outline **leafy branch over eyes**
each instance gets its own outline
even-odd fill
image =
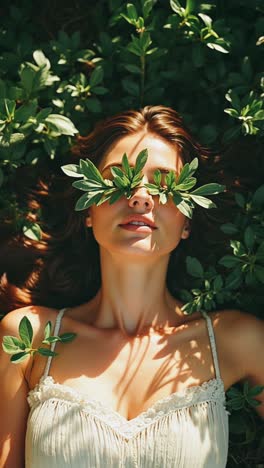
[[[123,156],[122,161],[122,169],[114,166],[110,169],[114,180],[104,179],[99,171],[93,163],[88,159],[80,161],[79,165],[73,164],[62,166],[62,169],[65,174],[71,177],[83,178],[83,180],[72,182],[74,187],[86,192],[76,203],[75,210],[79,211],[87,208],[94,204],[98,206],[108,200],[110,205],[124,196],[129,199],[133,195],[133,190],[141,184],[143,177],[142,170],[146,163],[148,155],[146,148],[138,154],[135,167],[130,167],[126,152]],[[162,179],[160,170],[156,170],[154,174],[154,183],[149,183],[143,184],[150,194],[159,196],[159,202],[163,204],[167,203],[170,197],[181,212],[186,216],[191,218],[195,203],[205,208],[212,208],[216,206],[207,196],[214,195],[224,191],[225,186],[215,183],[207,184],[196,189],[192,192],[188,191],[195,186],[197,180],[193,175],[198,167],[198,159],[196,158],[190,163],[186,163],[178,176],[172,170],[165,176],[165,185],[162,185]]]
[[[205,197],[206,196],[214,195],[224,191],[225,186],[215,183],[206,184],[196,189],[192,192],[188,192],[197,184],[197,179],[193,175],[198,167],[198,158],[194,158],[190,163],[186,163],[178,176],[171,170],[165,177],[165,186],[161,186],[161,172],[157,169],[154,174],[154,184],[145,184],[151,195],[159,195],[159,199],[160,203],[164,204],[168,202],[168,198],[171,196],[173,201],[180,211],[187,217],[192,218],[192,211],[195,207],[194,203],[195,203],[205,208],[215,208],[216,206],[211,200]]]
[[[74,187],[87,192],[76,202],[75,210],[79,211],[87,208],[94,204],[98,206],[107,201],[112,204],[123,196],[129,199],[132,195],[133,189],[137,187],[141,182],[143,177],[142,171],[147,159],[147,150],[142,150],[137,157],[135,168],[129,166],[127,155],[124,153],[122,160],[122,169],[114,166],[110,168],[114,180],[104,179],[95,165],[88,159],[84,160],[80,160],[79,166],[74,164],[62,166],[62,169],[65,174],[72,177],[83,177],[83,180],[77,181],[72,184]]]
[[[10,360],[14,363],[19,363],[26,359],[29,356],[33,356],[37,353],[44,356],[55,356],[59,353],[57,353],[48,348],[42,347],[34,348],[32,347],[33,335],[33,329],[31,323],[25,315],[21,320],[19,326],[19,338],[12,336],[4,336],[2,344],[3,350],[8,354],[12,355]],[[58,336],[51,336],[51,323],[52,322],[48,321],[45,327],[44,334],[44,338],[42,344],[50,345],[53,343],[58,341],[63,343],[67,343],[72,341],[76,337],[76,333],[64,333]]]

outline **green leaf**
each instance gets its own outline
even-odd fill
[[[78,131],[71,120],[64,116],[59,114],[50,114],[45,120],[46,123],[50,124],[58,130],[61,134],[66,135],[72,136],[77,133],[78,133]]]
[[[215,291],[220,291],[222,289],[223,285],[223,280],[221,276],[222,275],[217,275],[213,282],[213,287]]]
[[[249,226],[248,226],[245,231],[244,236],[244,241],[247,248],[251,250],[253,248],[255,241],[255,236],[253,231],[251,227]]]
[[[86,100],[85,105],[87,108],[89,110],[94,113],[98,113],[102,112],[102,107],[101,103],[98,99],[94,97],[91,97]]]
[[[25,66],[21,71],[20,75],[22,87],[26,90],[29,95],[32,92],[34,80],[35,80],[36,72],[27,66]]]
[[[162,179],[160,170],[155,170],[154,175],[154,181],[157,186],[159,186],[161,183],[161,179]]]
[[[48,107],[49,108],[45,108],[40,111],[36,116],[36,118],[38,122],[39,123],[43,122],[51,113],[52,112],[52,108]]]
[[[51,349],[45,348],[40,347],[39,349],[38,347],[38,353],[44,356],[51,356],[53,357],[58,355],[59,354],[55,352],[50,350]]]
[[[219,44],[215,43],[208,43],[205,45],[210,48],[222,53],[229,53],[229,50],[226,48],[225,48]]]
[[[127,64],[123,66],[125,67],[124,68],[130,72],[134,74],[136,74],[140,75],[141,73],[141,68],[136,65],[131,64]]]
[[[167,203],[168,199],[167,194],[163,192],[160,192],[159,195],[159,201],[162,205],[163,204]],[[154,195],[153,192],[152,194]]]
[[[92,88],[92,92],[97,95],[104,95],[108,93],[109,91],[108,89],[102,86],[97,86]]]
[[[95,182],[92,180],[88,180],[84,179],[84,180],[72,182],[72,186],[80,190],[87,191],[85,192],[93,191],[97,191],[103,190],[102,184],[100,183]]]
[[[221,225],[220,229],[226,234],[231,234],[229,235],[236,234],[238,233],[238,228],[233,224],[231,223],[228,223]]]
[[[189,218],[191,219],[192,217],[192,208],[188,203],[183,200],[178,204],[177,205],[178,209],[180,210],[182,214],[183,214]],[[173,200],[175,200],[175,195],[173,195]]]
[[[148,189],[148,192],[152,195],[156,195],[160,194],[160,188],[153,184],[147,184],[147,182],[144,186]]]
[[[212,26],[212,18],[207,15],[202,13],[198,13],[198,15],[202,20],[206,26],[210,29]]]
[[[29,320],[25,315],[21,320],[19,324],[19,333],[21,340],[25,343],[26,347],[31,348],[32,344],[33,334],[33,329],[31,324]]]
[[[126,178],[126,182],[129,183],[129,179],[125,176],[124,172],[118,167],[113,166],[113,167],[110,168],[111,172],[114,177],[120,177],[122,179],[123,177],[124,181]]]
[[[177,184],[180,184],[185,181],[185,179],[189,176],[191,171],[190,170],[190,164],[188,163],[186,163],[183,167],[181,171],[180,172],[179,176],[177,178]]]
[[[170,5],[173,11],[177,13],[178,15],[183,16],[183,9],[179,1],[177,0],[170,0]]]
[[[235,256],[241,256],[245,254],[246,252],[245,248],[241,242],[236,240],[232,240],[230,241],[230,245],[232,248]]]
[[[75,164],[69,164],[67,165],[61,166],[62,171],[67,175],[71,177],[83,177],[83,175],[79,166]]]
[[[30,354],[29,350],[28,352],[24,351],[24,352],[17,353],[13,355],[12,354],[11,361],[11,362],[17,364],[25,360]]]
[[[73,341],[75,339],[77,335],[76,333],[68,332],[69,333],[64,333],[59,336],[59,337],[61,341],[61,342],[66,343]]]
[[[155,2],[155,0],[144,0],[143,3],[142,10],[143,8],[143,15],[144,19],[148,18],[148,17],[150,14],[152,9]]]
[[[136,8],[133,4],[127,4],[127,14],[129,18],[130,19],[135,21],[136,19],[137,21],[138,16]]]
[[[28,238],[32,240],[38,241],[41,240],[42,234],[40,226],[36,223],[31,223],[29,222],[23,226],[22,229],[24,235]]]
[[[254,114],[254,120],[264,120],[264,110],[260,110]]]
[[[192,189],[196,183],[197,179],[192,177],[190,177],[187,179],[182,183],[178,185],[178,183],[175,187],[175,190],[180,191],[186,191]]]
[[[254,269],[254,273],[257,278],[260,282],[264,284],[264,267],[259,265],[255,265]]]
[[[237,203],[239,207],[244,208],[245,206],[246,200],[245,202],[245,197],[240,193],[235,193],[235,197],[236,203]]]
[[[125,152],[122,158],[122,166],[125,173],[129,180],[132,179],[133,173],[132,169],[130,168],[128,158],[126,153]]]
[[[98,84],[102,82],[104,74],[103,68],[101,66],[97,66],[92,73],[90,79],[90,86],[93,87],[97,86]]]
[[[44,340],[45,340],[50,337],[51,333],[51,328],[52,326],[51,321],[48,321],[45,327],[44,332]]]
[[[204,274],[204,270],[201,264],[198,259],[193,257],[187,256],[186,259],[187,272],[192,276],[198,278],[203,278]]]
[[[257,385],[249,389],[248,394],[251,397],[255,396],[261,393],[264,389],[264,385]]]
[[[208,195],[212,195],[217,194],[224,191],[225,190],[225,186],[215,183],[211,183],[204,185],[194,190],[191,194],[192,195],[201,195],[203,196]]]
[[[203,207],[208,209],[213,208],[217,207],[216,206],[211,200],[202,196],[195,195],[194,196],[192,192],[190,195],[193,201],[199,205]]]
[[[100,172],[91,160],[87,159],[85,160],[81,159],[79,163],[80,165],[80,169],[84,176],[88,179],[90,179],[98,182],[98,183],[103,185],[104,184],[104,180]]]
[[[187,15],[190,15],[195,9],[196,1],[198,0],[186,0],[186,10],[185,10]]]
[[[7,117],[9,118],[13,118],[14,116],[16,106],[16,102],[8,99],[4,99],[4,103]]]
[[[18,122],[26,122],[30,117],[35,116],[35,115],[37,108],[37,102],[35,99],[34,101],[25,103],[18,108],[15,113],[15,121]]]
[[[89,195],[90,194],[86,193],[79,198],[75,206],[75,210],[78,211],[80,211],[88,208],[94,204],[98,203],[101,199],[102,197],[102,193],[94,194],[93,196],[89,196]]]
[[[236,109],[230,108],[225,108],[224,111],[226,113],[232,117],[237,118],[238,118],[240,114],[239,113]]]
[[[258,205],[264,205],[264,185],[261,185],[255,192],[252,199],[253,203],[256,203]]]
[[[136,175],[140,173],[145,165],[148,157],[148,151],[147,149],[143,149],[138,155],[136,160],[135,169],[134,167],[135,175]]]
[[[46,67],[49,71],[50,67],[50,63],[49,60],[45,57],[44,53],[40,50],[37,50],[33,52],[33,57],[35,61],[39,67]]]
[[[225,255],[227,256],[223,256],[219,261],[219,265],[220,264],[226,267],[227,268],[232,268],[242,263],[241,259],[237,257],[229,255]]]
[[[109,200],[109,204],[112,204],[119,200],[123,195],[123,192],[118,190],[116,190],[111,196]]]
[[[168,171],[170,172],[167,175],[166,173],[165,180],[165,184],[167,185],[168,189],[168,190],[172,190],[174,185],[175,185],[176,174],[172,171]]]
[[[142,49],[138,39],[137,38],[133,38],[133,41],[127,45],[127,50],[137,56],[141,57],[144,53],[144,52]],[[126,88],[126,83],[123,83],[123,86],[125,90]],[[129,82],[131,83],[130,79]],[[123,81],[125,81],[124,79]]]
[[[258,247],[256,253],[257,260],[259,260],[264,261],[264,239]]]
[[[5,352],[9,354],[13,354],[23,350],[25,349],[25,346],[23,342],[17,338],[12,336],[4,336],[3,338],[2,347]]]
[[[130,184],[129,183],[128,179],[123,176],[124,177],[115,176],[115,177],[113,181],[116,187],[120,189],[124,189],[128,188]]]
[[[125,91],[131,95],[137,97],[140,95],[140,89],[139,84],[129,79],[123,79],[122,81],[122,85]]]
[[[47,344],[50,345],[52,343],[56,342],[61,341],[59,337],[57,336],[51,336],[49,337],[48,337],[42,341],[43,344]]]
[[[6,146],[12,145],[16,145],[24,141],[26,137],[24,133],[15,132],[10,135],[8,143],[10,144],[8,145],[7,143]]]
[[[193,173],[198,169],[198,166],[199,162],[197,157],[195,158],[190,162],[192,163],[189,163],[189,174],[190,176],[194,174]]]

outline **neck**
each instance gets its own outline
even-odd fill
[[[124,259],[116,256],[110,256],[108,252],[101,251],[102,286],[97,296],[96,307],[97,311],[93,325],[99,328],[118,329],[124,334],[133,336],[141,334],[146,334],[150,331],[157,330],[164,330],[166,327],[174,325],[176,319],[175,306],[175,301],[169,293],[166,286],[166,274],[169,257],[157,259],[154,261],[140,260],[130,261],[125,264]]]

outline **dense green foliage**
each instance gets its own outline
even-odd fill
[[[0,215],[3,232],[11,236],[21,231],[32,240],[41,238],[41,211],[29,211],[26,198],[16,193],[17,181],[27,168],[31,174],[30,183],[32,188],[45,164],[58,172],[62,155],[67,153],[77,133],[87,134],[98,120],[122,110],[150,104],[161,104],[171,106],[179,112],[202,143],[216,147],[222,145],[231,149],[234,174],[244,182],[247,190],[236,192],[235,197],[237,207],[234,217],[220,228],[229,240],[227,250],[219,257],[210,254],[211,265],[202,265],[199,259],[187,257],[187,270],[193,280],[190,290],[182,291],[186,312],[200,308],[214,310],[227,303],[263,317],[264,250],[264,157],[261,148],[264,130],[264,110],[263,99],[264,75],[261,69],[264,46],[264,6],[262,0],[213,0],[203,4],[197,0],[138,0],[128,4],[121,0],[97,0],[96,7],[83,0],[73,4],[56,0],[52,2],[15,1],[1,10],[0,25],[0,191]],[[230,453],[228,467],[263,467],[264,439],[259,420],[251,409],[256,403],[254,396],[261,389],[251,389],[245,384],[243,388],[236,386],[229,390],[230,430]],[[246,151],[246,162],[241,157]]]

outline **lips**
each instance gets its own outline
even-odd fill
[[[118,225],[122,227],[128,226],[143,227],[147,227],[153,229],[157,229],[157,227],[154,222],[154,221],[144,216],[140,215],[132,215],[126,218]]]

